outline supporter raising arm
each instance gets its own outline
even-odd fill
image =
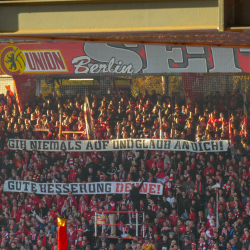
[[[136,188],[134,184],[131,184],[131,188],[129,198],[130,203],[132,200],[133,206],[133,210],[136,211],[140,211],[140,190],[143,184],[144,180],[144,179],[143,177],[142,181],[138,187],[137,186]]]

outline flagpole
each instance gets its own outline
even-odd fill
[[[162,130],[162,121],[161,114],[161,110],[159,110],[159,128],[160,132],[159,130],[160,134],[159,132],[159,138],[162,139],[163,139]]]
[[[87,106],[85,101],[84,106],[84,116],[86,128],[87,138],[89,138],[90,130],[89,123],[88,125],[87,111]]]
[[[228,117],[229,131],[229,144],[231,147],[231,124],[230,115],[230,111],[228,111]]]
[[[243,128],[244,126],[244,130],[243,133],[244,131],[244,136],[245,136],[247,132],[248,120],[248,113],[247,102],[246,91],[246,87],[245,85],[244,94],[244,105],[243,110],[244,114],[244,118],[243,123],[244,121],[244,125]],[[246,81],[245,84],[246,86]]]
[[[120,139],[120,126],[118,124],[117,129],[117,139]]]
[[[59,124],[60,122],[59,127],[59,140],[62,140],[62,114],[61,112],[60,117]]]

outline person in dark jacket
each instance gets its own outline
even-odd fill
[[[165,234],[162,239],[163,239],[162,245],[161,246],[163,250],[169,249],[170,245],[168,241],[168,238]]]
[[[118,243],[116,243],[116,250],[124,250],[125,248],[125,243],[123,241],[122,237],[119,237],[118,239]]]
[[[108,250],[108,247],[105,241],[102,241],[102,248],[101,246],[100,250]]]
[[[139,197],[140,193],[140,190],[143,184],[144,180],[144,178],[141,183],[138,187],[134,187],[136,186],[133,184],[131,185],[130,196],[130,201],[129,199],[130,203],[132,200],[133,206],[133,211],[138,210],[136,211],[140,211],[140,201]]]
[[[243,245],[248,249],[249,249],[250,243],[250,236],[249,229],[248,228],[244,228],[244,234],[242,238]]]
[[[227,242],[225,240],[224,235],[220,235],[219,238],[218,247],[219,245],[219,250],[226,250],[227,248]]]
[[[102,243],[101,239],[97,236],[94,238],[92,238],[91,245],[92,248],[90,249],[97,250],[100,248],[101,248]]]
[[[190,204],[189,199],[186,194],[186,192],[184,189],[182,192],[182,196],[177,200],[178,204],[179,212],[180,217],[185,211],[185,210],[189,211],[190,207]]]
[[[10,228],[12,228],[12,232],[15,233],[18,231],[18,226],[19,225],[15,224],[15,219],[14,218],[10,220],[10,224],[8,224],[6,229],[10,234]]]
[[[184,240],[184,243],[181,249],[184,250],[191,250],[192,246],[192,242],[191,244],[189,237],[187,235]]]

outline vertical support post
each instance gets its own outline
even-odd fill
[[[97,236],[97,212],[95,212],[95,236]]]
[[[136,211],[136,235],[138,238],[138,211]]]
[[[225,29],[225,4],[224,0],[219,0],[219,5],[218,3],[219,7],[219,32],[223,32]]]
[[[118,215],[120,215],[119,211],[119,207],[118,205],[117,214],[119,220],[120,216]]]

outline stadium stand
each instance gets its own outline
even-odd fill
[[[0,192],[0,223],[1,227],[0,250],[24,249],[29,250],[57,250],[57,216],[64,216],[67,220],[69,249],[74,250],[141,250],[186,250],[190,249],[203,250],[249,249],[250,241],[249,227],[250,205],[249,189],[250,143],[246,118],[243,111],[243,96],[238,92],[232,93],[226,92],[223,97],[219,92],[206,96],[200,104],[188,105],[178,94],[168,97],[155,94],[133,97],[126,90],[106,96],[90,95],[86,97],[82,96],[62,96],[50,95],[45,98],[39,95],[33,103],[25,103],[25,110],[20,112],[14,97],[4,96],[0,103],[0,149],[1,157]],[[81,152],[66,152],[14,151],[9,149],[7,143],[10,138],[23,139],[56,140],[60,138],[60,114],[62,114],[62,140],[108,140],[126,138],[160,138],[160,116],[162,124],[162,138],[167,139],[176,138],[194,141],[218,140],[222,139],[229,140],[230,146],[227,152],[201,153],[166,151],[155,151]],[[99,225],[95,236],[96,211],[133,211],[131,200],[128,194],[104,195],[73,195],[70,191],[67,196],[3,192],[3,185],[6,180],[27,180],[38,183],[62,182],[63,183],[144,181],[154,183],[162,181],[164,195],[140,194],[138,198],[140,210],[145,212],[145,219],[139,218],[141,225],[137,237],[132,214],[125,213],[120,216],[105,217],[106,223],[111,224],[110,218],[118,225]],[[219,184],[218,196],[219,202],[216,208],[216,192],[212,186]],[[88,97],[90,109],[83,108]],[[131,239],[123,238],[124,231]],[[218,222],[216,226],[216,212],[218,208]],[[118,223],[126,224],[125,228]],[[88,129],[86,121],[90,124]]]

